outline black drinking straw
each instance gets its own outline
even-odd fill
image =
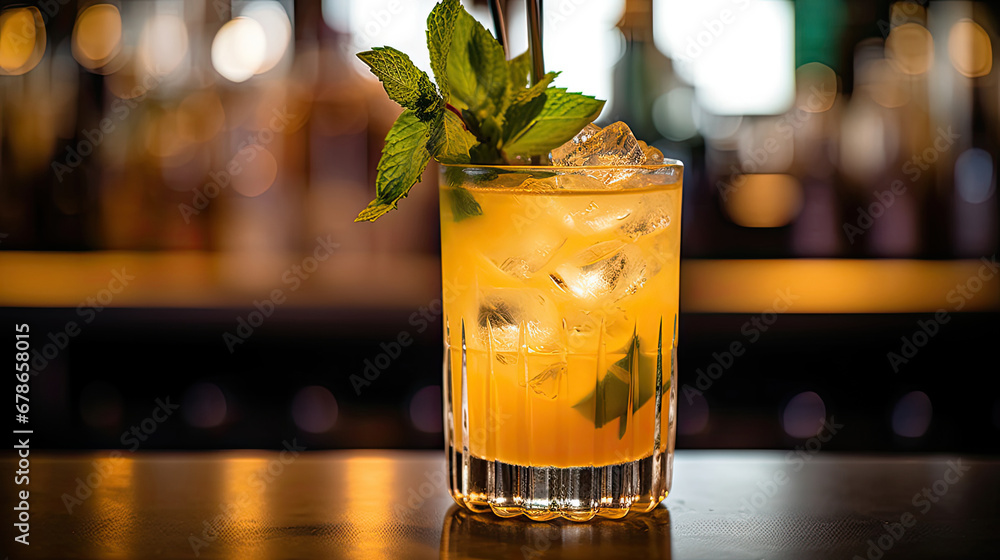
[[[529,31],[529,50],[532,63],[530,78],[531,85],[537,84],[544,74],[544,66],[542,48],[542,0],[526,0],[527,16]],[[540,156],[533,156],[531,159],[531,165],[538,165],[542,162]]]
[[[503,46],[505,58],[510,59],[504,12],[502,4],[505,0],[490,0],[489,4],[492,17],[494,24],[496,39]]]
[[[544,66],[542,48],[542,4],[541,0],[527,0],[527,15],[529,30],[529,49],[532,62],[531,77],[531,84],[533,85],[539,81],[544,74]]]

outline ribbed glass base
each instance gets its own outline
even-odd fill
[[[575,521],[586,521],[596,517],[621,518],[631,511],[646,512],[656,507],[668,494],[672,471],[672,453],[658,453],[635,461],[599,467],[531,467],[484,460],[451,447],[449,451],[450,485],[451,494],[458,504],[474,512],[491,512],[503,517],[512,517],[523,514],[533,520],[540,521],[561,517]]]

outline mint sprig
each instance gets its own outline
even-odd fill
[[[413,110],[421,121],[426,121],[433,119],[443,107],[444,102],[427,74],[415,66],[407,55],[391,47],[376,47],[369,51],[362,52],[357,55],[382,82],[385,90],[390,98],[405,108]]]
[[[431,157],[426,145],[431,135],[430,124],[419,119],[414,111],[408,109],[399,116],[387,135],[381,158],[377,167],[376,198],[357,216],[356,221],[373,220],[394,208],[400,198],[405,197],[409,190],[418,181]]]
[[[354,221],[373,221],[394,208],[420,178],[431,157],[442,164],[504,164],[538,156],[545,160],[552,149],[566,142],[597,117],[605,102],[550,85],[559,73],[548,72],[534,85],[529,85],[530,59],[526,53],[507,61],[499,42],[455,0],[443,0],[434,7],[427,19],[427,41],[434,81],[424,72],[415,66],[407,55],[390,47],[377,47],[357,55],[382,82],[388,96],[406,109],[390,129],[377,169],[375,198]],[[481,214],[481,209],[469,192],[456,197],[462,219]]]

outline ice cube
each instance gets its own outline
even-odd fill
[[[572,352],[585,353],[596,353],[600,351],[599,345],[603,342],[606,351],[619,352],[630,340],[635,327],[634,317],[626,310],[612,303],[608,303],[595,309],[587,310],[579,309],[569,312],[565,318],[568,349]]]
[[[577,173],[568,172],[570,173],[561,173],[555,176],[542,179],[535,179],[524,184],[535,190],[553,190],[576,191],[590,191],[603,189],[605,186],[601,180],[581,172]]]
[[[618,227],[622,227],[631,214],[632,210],[629,206],[620,204],[617,200],[607,197],[600,198],[578,197],[562,197],[565,199],[559,201],[559,211],[563,218],[563,222],[576,233],[591,234],[598,233]]]
[[[645,254],[648,256],[647,263],[648,266],[647,275],[649,278],[658,273],[664,268],[672,269],[676,270],[678,260],[679,244],[679,236],[673,235],[658,235],[653,238],[651,245]]]
[[[608,298],[615,301],[638,290],[646,281],[645,271],[646,266],[638,247],[616,240],[597,243],[574,255],[568,260],[557,265],[549,278],[563,291],[579,298]]]
[[[621,225],[620,231],[626,237],[633,240],[643,236],[659,232],[667,228],[671,222],[671,217],[668,212],[672,202],[668,193],[651,193],[643,196],[639,201],[627,221]]]
[[[561,322],[555,305],[541,290],[528,288],[502,288],[491,290],[480,295],[478,316],[479,340],[484,347],[498,353],[522,351],[522,344],[530,351],[544,353],[558,352],[561,345]]]
[[[496,248],[490,251],[488,258],[502,271],[518,279],[528,279],[551,260],[553,256],[566,242],[566,236],[549,228],[537,228],[513,238],[516,243],[508,246]]]
[[[646,143],[640,140],[638,143],[643,151],[645,158],[644,165],[655,165],[662,164],[664,160],[664,156],[660,150],[652,146],[647,145]]]
[[[552,151],[552,160],[554,165],[569,166],[614,166],[641,165],[644,161],[645,156],[638,142],[627,125],[619,121],[597,131],[591,130],[591,124],[573,139]]]
[[[586,126],[570,140],[558,147],[552,150],[551,157],[553,165],[564,166],[578,166],[587,164],[578,162],[581,155],[585,153],[584,146],[591,138],[601,132],[602,128],[591,123]]]
[[[662,152],[658,149],[654,147],[650,146],[644,152],[646,158],[645,163],[647,165],[653,165],[662,164],[664,161],[664,156]]]
[[[545,366],[542,372],[532,377],[528,381],[528,385],[536,394],[552,400],[558,398],[559,390],[562,380],[567,374],[567,364],[564,360]]]
[[[559,166],[609,166],[620,167],[635,166],[644,164],[646,156],[643,149],[626,124],[619,121],[595,132],[589,130],[585,135],[582,130],[584,141],[578,136],[552,151],[553,164]],[[620,169],[616,170],[595,170],[590,173],[607,185],[624,179],[634,174],[634,170]]]

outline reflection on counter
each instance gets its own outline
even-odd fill
[[[490,514],[475,514],[455,505],[446,514],[442,531],[441,546],[441,559],[478,558],[482,559],[535,558],[571,559],[588,560],[594,558],[642,558],[668,560],[672,557],[670,511],[662,505],[647,514],[632,514],[617,520],[595,519],[585,523],[576,523],[565,520],[535,522],[521,518],[504,519]]]

